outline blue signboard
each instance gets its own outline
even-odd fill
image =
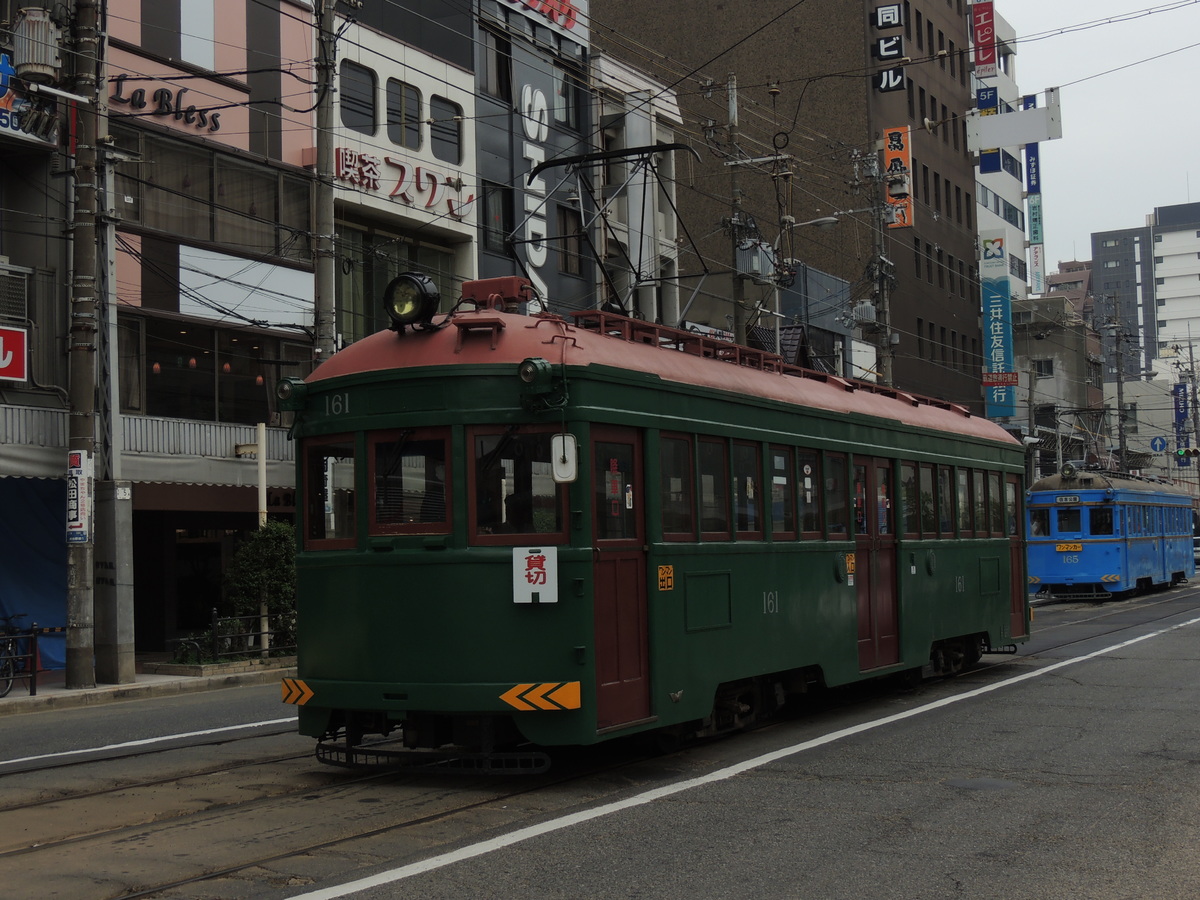
[[[985,348],[984,373],[1013,372],[1014,362],[1011,305],[1007,255],[1003,233],[980,234],[983,252],[980,269]],[[1016,414],[1016,385],[994,384],[985,386],[986,415],[991,418],[1009,417]]]

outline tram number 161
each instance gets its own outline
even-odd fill
[[[779,612],[779,603],[778,592],[773,591],[763,592],[763,615],[776,614]]]

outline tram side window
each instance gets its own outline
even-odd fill
[[[972,470],[972,483],[974,506],[974,530],[977,536],[985,535],[987,531],[987,498],[985,484],[985,473],[980,470]]]
[[[794,481],[793,450],[787,447],[773,446],[769,450],[771,462],[771,510],[772,532],[776,537],[785,539],[794,538],[796,534],[796,511]]]
[[[1005,534],[1004,511],[1001,476],[998,472],[987,472],[988,482],[990,525],[990,530],[993,536],[1001,536]]]
[[[954,507],[955,503],[953,471],[950,467],[938,467],[938,523],[940,534],[944,537],[952,537],[954,533]]]
[[[353,547],[356,533],[354,437],[347,437],[321,442],[309,442],[305,448],[305,543],[321,542],[321,546],[326,548]]]
[[[1097,507],[1089,510],[1089,520],[1090,532],[1093,536],[1114,535],[1114,523],[1113,510],[1109,508]]]
[[[1007,525],[1007,534],[1011,537],[1018,535],[1019,508],[1017,486],[1013,476],[1009,476],[1004,485],[1005,493],[1005,510]]]
[[[824,475],[828,530],[831,539],[844,539],[848,534],[848,487],[846,458],[840,454],[830,454],[826,459],[826,465]]]
[[[961,467],[957,470],[958,492],[958,520],[961,536],[970,536],[972,527],[972,512],[970,470]]]
[[[695,535],[695,516],[692,447],[691,439],[684,437],[663,436],[660,443],[661,497],[663,534],[666,540],[692,540]]]
[[[925,537],[936,537],[938,533],[938,513],[937,498],[935,492],[935,472],[933,466],[927,464],[920,466],[919,475],[919,492],[921,531]]]
[[[906,535],[920,537],[921,499],[918,493],[917,468],[914,464],[905,463],[901,465],[901,500],[902,532]]]
[[[446,475],[447,471],[447,439],[445,434],[409,431],[372,436],[368,457],[370,468],[369,480],[373,490],[371,533],[444,533],[449,531]]]
[[[512,428],[500,432],[475,432],[472,437],[474,462],[475,532],[477,536],[505,535],[564,535],[563,486],[553,481],[551,431],[521,433]],[[512,542],[507,538],[498,542]]]
[[[821,498],[821,478],[820,457],[815,451],[799,450],[796,455],[799,468],[798,497],[798,518],[801,532],[807,537],[819,538],[822,531]]]
[[[720,440],[700,439],[699,444],[699,464],[701,531],[710,539],[726,538],[729,534],[729,517],[728,488],[729,474],[725,442]]]
[[[1057,532],[1059,535],[1068,534],[1078,534],[1082,533],[1082,510],[1076,507],[1074,508],[1061,508],[1057,510]]]
[[[763,532],[762,515],[762,505],[763,501],[761,483],[760,447],[756,445],[735,443],[733,447],[733,482],[736,519],[736,530],[740,535],[761,537]]]

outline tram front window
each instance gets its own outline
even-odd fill
[[[504,534],[547,534],[564,532],[560,488],[553,478],[551,432],[521,433],[511,429],[500,433],[476,434],[473,440],[475,475],[476,532],[481,535]]]
[[[1050,529],[1048,509],[1032,509],[1030,512],[1030,535],[1035,537],[1040,536],[1048,536]]]
[[[1057,510],[1057,530],[1058,534],[1077,534],[1082,532],[1082,511],[1077,508]]]
[[[1090,510],[1090,533],[1093,535],[1112,535],[1114,531],[1113,509],[1109,508],[1094,508]]]

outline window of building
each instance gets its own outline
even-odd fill
[[[387,132],[389,140],[396,145],[418,151],[421,146],[421,93],[416,87],[395,79],[387,79]]]
[[[1054,364],[1053,359],[1036,359],[1032,361],[1037,378],[1052,377],[1054,374]]]
[[[558,208],[558,233],[557,238],[560,272],[577,276],[582,274],[582,261],[583,239],[582,218],[578,209],[560,204]]]
[[[553,81],[553,114],[555,122],[571,130],[578,130],[580,122],[580,113],[582,93],[580,86],[582,79],[576,72],[560,65],[555,65],[552,75]]]
[[[374,135],[376,131],[376,96],[377,76],[373,70],[348,60],[342,60],[338,88],[339,105],[342,124],[348,129],[367,135]]]
[[[430,144],[433,154],[437,159],[457,165],[462,162],[462,107],[443,97],[432,95],[429,102],[430,114]]]
[[[511,46],[507,39],[484,28],[481,32],[482,50],[482,64],[483,70],[480,74],[480,88],[488,95],[503,100],[508,100],[511,96]]]
[[[498,253],[506,253],[508,238],[514,226],[513,192],[509,186],[485,181],[482,185],[480,224],[483,233],[482,237],[484,249]]]

